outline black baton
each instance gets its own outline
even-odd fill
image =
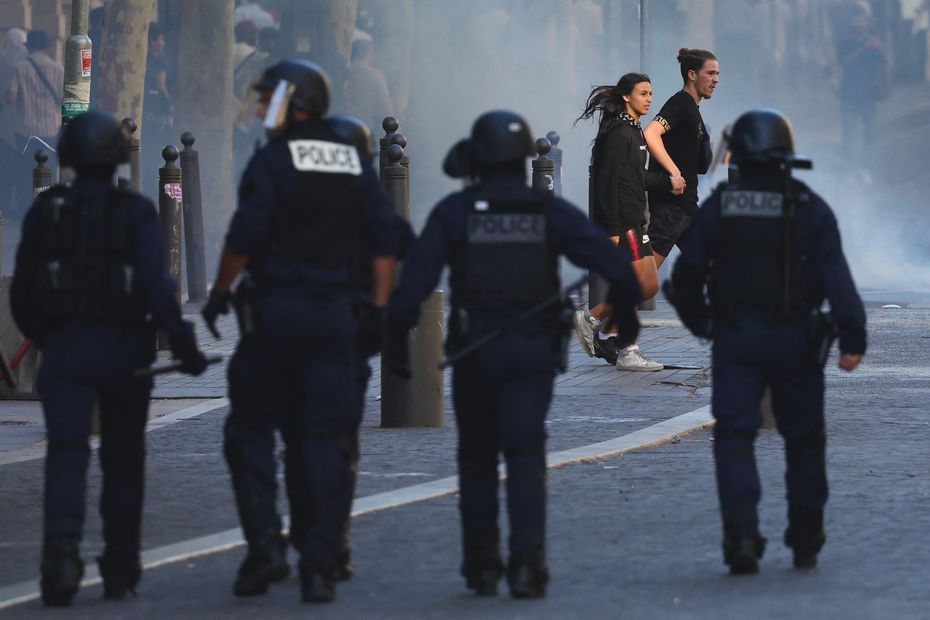
[[[155,366],[137,369],[133,373],[133,377],[138,378],[148,377],[180,371],[184,366],[186,362],[176,362],[171,364],[162,366]],[[223,356],[210,356],[205,359],[207,366],[212,365],[223,361]]]
[[[455,352],[452,356],[446,358],[438,365],[442,371],[466,356],[509,331],[517,327],[543,310],[567,297],[569,293],[578,290],[588,284],[589,276],[584,276],[565,289],[545,299],[533,306],[517,318],[509,322],[505,327],[489,332],[480,338]]]

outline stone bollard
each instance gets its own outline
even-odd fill
[[[32,185],[34,198],[40,193],[50,188],[52,184],[52,171],[46,164],[49,158],[49,153],[44,149],[39,149],[34,152],[34,157],[36,164],[32,171]]]
[[[180,154],[182,177],[183,237],[186,251],[188,302],[198,302],[206,300],[207,292],[202,204],[198,151],[192,148],[196,138],[189,131],[181,134],[181,141],[184,147]]]
[[[181,231],[182,177],[181,170],[176,163],[180,153],[175,145],[167,145],[161,153],[166,165],[158,170],[159,189],[159,218],[165,246],[165,267],[176,284],[176,298],[180,304],[181,248]],[[159,332],[159,350],[166,350],[170,349],[165,332]]]
[[[434,291],[421,306],[421,316],[417,325],[410,333],[410,342],[412,378],[408,381],[399,378],[383,365],[381,371],[381,427],[441,426],[443,422],[443,373],[439,370],[444,336],[444,296],[442,291]],[[404,149],[399,143],[391,145],[385,149],[389,164],[381,171],[385,191],[393,201],[397,213],[409,220],[409,166],[404,165]]]
[[[532,162],[532,187],[537,190],[550,191],[554,191],[554,162],[547,156],[551,149],[551,144],[547,138],[539,138],[535,144],[538,156]]]
[[[391,115],[383,119],[382,126],[385,132],[385,136],[379,139],[379,164],[378,169],[381,186],[385,188],[385,181],[383,171],[389,164],[387,152],[392,143],[393,136],[399,127],[399,124],[396,118]]]
[[[554,191],[555,195],[562,196],[562,165],[563,153],[562,149],[558,147],[560,141],[560,137],[558,133],[554,131],[549,131],[546,136],[552,146],[548,157],[553,160],[554,166]]]
[[[141,192],[141,143],[138,137],[135,135],[138,128],[136,121],[132,117],[127,117],[122,120],[123,126],[129,134],[129,157],[130,187],[137,192]]]

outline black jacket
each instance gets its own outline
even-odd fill
[[[592,180],[593,192],[591,197],[590,214],[593,221],[605,229],[612,236],[617,236],[634,227],[645,227],[647,220],[647,190],[671,190],[669,174],[655,170],[646,170],[647,153],[645,140],[640,127],[622,119],[617,119],[607,130],[596,139],[592,152]]]

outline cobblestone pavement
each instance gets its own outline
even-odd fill
[[[827,516],[829,541],[816,571],[803,575],[790,569],[790,554],[779,542],[785,524],[782,442],[772,431],[761,434],[757,449],[764,489],[761,524],[770,544],[758,578],[726,577],[719,550],[720,534],[708,431],[695,432],[673,443],[599,461],[563,467],[550,471],[549,554],[553,579],[548,599],[528,603],[503,597],[481,600],[468,595],[457,572],[460,550],[455,496],[449,496],[361,516],[352,525],[356,578],[339,586],[336,604],[312,609],[299,605],[295,577],[256,600],[234,600],[229,588],[243,549],[209,555],[147,571],[138,598],[119,604],[102,604],[98,585],[81,592],[71,617],[294,617],[311,613],[319,617],[658,618],[909,618],[930,617],[930,599],[922,580],[930,555],[924,540],[929,518],[927,397],[930,381],[924,329],[930,310],[915,303],[898,311],[869,307],[871,348],[862,369],[849,376],[831,368],[828,374],[829,465],[832,494]],[[620,373],[574,348],[570,371],[559,378],[549,421],[551,452],[623,435],[707,404],[709,395],[705,372]],[[147,549],[236,527],[228,476],[222,459],[220,432],[225,410],[221,408],[149,433],[145,545]],[[372,383],[363,430],[360,497],[454,474],[454,433],[447,393],[445,426],[439,428],[379,429],[377,381]],[[0,491],[5,509],[0,521],[0,588],[31,578],[38,570],[42,459],[0,466]],[[655,360],[707,364],[707,346],[686,335],[661,302],[659,312],[648,314],[641,345]],[[100,489],[96,462],[91,473],[84,557],[91,560],[100,550],[100,523],[93,511]],[[8,617],[43,617],[47,614],[34,601],[0,612]]]

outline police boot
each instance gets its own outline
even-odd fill
[[[730,568],[730,575],[744,575],[757,574],[759,570],[758,562],[764,554],[766,539],[760,535],[757,530],[749,533],[726,535],[724,542],[724,561]]]
[[[789,514],[789,525],[784,534],[784,544],[793,550],[793,564],[796,569],[808,570],[816,567],[818,554],[826,540],[823,524],[822,513],[804,518]]]
[[[346,581],[350,580],[353,574],[353,567],[351,563],[351,557],[349,548],[345,547],[339,552],[337,560],[337,568],[335,574],[335,579],[338,581]]]
[[[75,538],[54,538],[44,540],[41,567],[41,580],[40,585],[43,604],[48,607],[57,607],[70,606],[73,598],[78,591],[84,570],[83,563],[79,555],[79,540]]]
[[[533,554],[515,554],[510,557],[507,569],[507,579],[509,584],[511,596],[515,598],[540,598],[546,595],[546,586],[549,580],[549,573],[545,562],[543,552]]]
[[[254,542],[250,542],[247,556],[240,567],[233,590],[236,596],[254,596],[266,593],[270,584],[284,579],[289,575],[290,570],[286,560],[287,541],[278,531],[269,531]]]
[[[467,588],[474,591],[478,596],[497,596],[497,585],[503,573],[503,565],[499,553],[495,552],[482,558],[467,559],[462,563],[461,574],[466,580]]]
[[[124,598],[128,592],[136,596],[135,588],[141,578],[142,568],[138,555],[134,554],[123,556],[105,554],[97,558],[97,562],[100,574],[103,580],[104,600],[119,600]]]
[[[312,567],[302,559],[299,566],[301,585],[301,594],[303,602],[312,603],[323,603],[335,601],[335,591],[336,571],[323,571]]]

